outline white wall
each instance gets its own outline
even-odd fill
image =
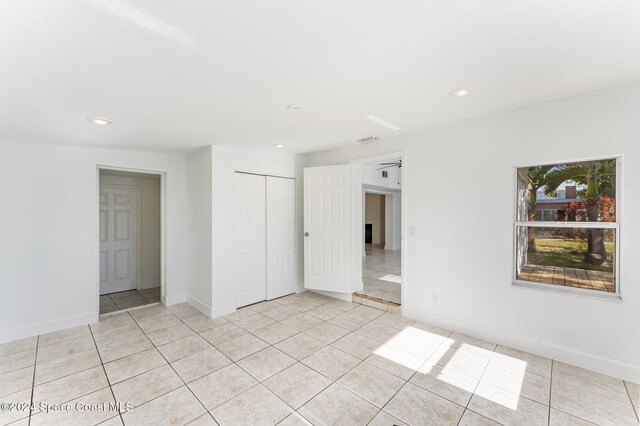
[[[210,317],[212,313],[212,247],[213,243],[212,224],[212,150],[210,146],[187,155],[186,161],[187,175],[188,225],[189,242],[191,249],[188,267],[189,278],[188,283],[187,299],[189,303]]]
[[[117,167],[166,173],[166,217],[164,223],[167,262],[163,272],[167,287],[166,300],[169,305],[185,299],[188,250],[186,235],[185,160],[182,156],[111,150],[104,150],[2,142],[0,146],[0,259],[0,284],[3,292],[0,298],[0,342],[97,321],[98,315],[98,236],[97,166]]]
[[[372,224],[372,244],[384,244],[385,240],[385,219],[384,215],[386,211],[384,203],[385,199],[385,195],[379,194],[365,193],[365,224]]]
[[[385,199],[385,229],[384,248],[387,250],[399,250],[401,247],[401,210],[400,206],[402,183],[402,168],[396,167],[390,167],[385,169],[388,173],[388,178],[382,178],[382,170],[377,170],[381,167],[380,163],[396,161],[390,159],[386,159],[367,164],[363,164],[362,168],[363,178],[363,188],[367,192],[386,194]]]
[[[386,198],[385,203],[385,222],[386,220],[385,231],[386,235],[385,242],[385,250],[400,250],[401,248],[401,200],[401,192],[390,194],[385,195]]]
[[[217,316],[236,311],[235,261],[235,172],[240,171],[286,177],[296,177],[296,155],[288,152],[244,149],[225,146],[213,145],[212,150],[212,231],[213,236],[212,267],[212,315]],[[296,215],[301,221],[301,211],[297,211]],[[297,187],[302,183],[296,182]]]
[[[607,373],[637,381],[640,371],[640,271],[636,266],[640,253],[640,98],[640,82],[391,138],[366,146],[354,144],[344,148],[307,155],[307,166],[343,164],[353,159],[405,150],[403,190],[404,230],[415,227],[415,235],[404,232],[404,312],[407,316]],[[618,302],[512,286],[514,198],[514,166],[624,154],[622,193],[621,277],[623,301]],[[432,292],[439,292],[438,302],[432,301]],[[451,188],[469,188],[461,192]]]
[[[382,167],[385,167],[380,165],[381,162],[391,162],[394,160],[385,160],[383,161],[377,162],[370,164],[364,164],[362,168],[363,178],[363,184],[393,189],[401,189],[401,168],[397,167],[390,167],[383,169],[389,173],[387,178],[382,178],[382,170],[377,170]]]
[[[161,277],[161,184],[159,175],[141,174],[135,176],[114,176],[112,171],[101,170],[100,175],[100,183],[136,186],[140,191],[141,222],[140,237],[140,258],[141,264],[139,265],[140,275],[139,289],[146,289],[160,286]]]
[[[391,190],[379,186],[367,185],[363,184],[363,198],[367,193],[379,194],[385,197],[385,213],[384,217],[385,223],[384,230],[385,234],[384,243],[384,249],[392,251],[401,249],[401,238],[402,232],[401,221],[402,217],[401,210],[401,203],[402,197],[401,190],[395,189]],[[363,243],[363,257],[365,254],[365,249]],[[367,219],[363,216],[365,220]]]

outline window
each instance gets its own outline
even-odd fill
[[[620,284],[618,278],[619,252],[618,189],[617,185],[621,159],[614,158],[601,160],[561,163],[517,168],[517,194],[516,217],[514,224],[515,246],[515,263],[514,284],[533,286],[565,291],[620,297]]]
[[[535,212],[535,220],[538,221],[552,221],[556,220],[557,214],[557,209],[537,209],[536,207]]]

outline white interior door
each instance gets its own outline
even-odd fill
[[[137,219],[138,193],[135,188],[116,185],[99,184],[99,225],[100,295],[135,289],[137,288]]]
[[[352,180],[352,166],[348,165],[304,168],[304,268],[305,288],[309,289],[345,293],[352,293],[353,250],[357,250],[356,257],[360,259],[359,244],[360,239],[353,245],[354,237],[352,219],[352,199],[354,198]],[[360,197],[361,188],[357,188],[356,197]]]
[[[296,292],[295,271],[295,180],[268,176],[266,180],[266,189],[267,257],[267,300],[269,300]]]
[[[236,173],[236,252],[235,256],[236,270],[237,307],[244,306],[266,300],[266,177],[262,176],[240,173]]]

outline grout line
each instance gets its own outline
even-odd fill
[[[490,356],[487,361],[487,363],[484,368],[479,378],[478,377],[478,382],[472,393],[471,398],[470,396],[469,400],[465,406],[465,410],[469,405],[474,395],[476,395],[476,392],[489,365],[492,359],[492,356]],[[492,354],[495,353],[495,349],[498,347],[497,343],[492,352]],[[456,348],[457,350],[462,349],[460,348]]]
[[[88,327],[90,331],[93,342],[100,361],[100,364],[103,370],[103,372],[107,381],[108,387],[112,395],[114,402],[118,402],[113,391],[113,389],[106,371],[102,357],[98,348],[93,331],[89,325]],[[118,417],[120,417],[121,423],[124,424],[124,422],[122,418],[122,414],[121,410],[118,410]]]
[[[296,329],[296,333],[272,344],[265,341],[267,346],[236,361],[230,359],[230,364],[228,365],[234,364],[248,375],[256,380],[258,384],[262,384],[269,392],[281,400],[278,396],[273,393],[264,383],[264,382],[297,364],[301,364],[324,377],[326,377],[325,375],[305,364],[300,360],[279,349],[275,345],[283,341],[302,334],[309,336],[306,332],[311,328],[301,331]],[[199,332],[196,331],[180,317],[173,312],[167,309],[168,315],[171,315],[178,319],[180,323],[184,325],[194,332],[194,335],[182,337],[172,341],[163,343],[162,345],[157,345],[148,338],[148,333],[143,330],[138,321],[148,320],[152,321],[165,315],[155,316],[151,316],[147,318],[144,317],[139,319],[132,317],[129,311],[120,311],[121,315],[125,312],[128,317],[135,323],[137,328],[141,331],[143,336],[149,340],[155,350],[158,351],[165,361],[188,389],[201,404],[212,418],[211,413],[191,390],[188,385],[177,372],[163,354],[158,349],[159,346],[177,342],[190,337],[197,336],[205,340],[210,347],[214,348],[220,352],[223,355],[228,358],[223,352],[219,350],[217,346],[212,344],[201,336],[201,333],[205,333],[208,331],[230,324],[232,324],[242,329],[249,335],[262,341],[264,340],[254,333],[267,327],[278,324],[288,325],[283,322],[294,316],[299,315],[304,313],[313,316],[307,312],[320,307],[332,302],[329,300],[323,300],[320,304],[309,309],[306,308],[310,305],[305,304],[307,302],[314,301],[311,304],[318,302],[314,299],[309,299],[309,301],[304,300],[305,310],[297,312],[295,315],[291,315],[281,320],[275,320],[270,318],[276,322],[252,331],[247,330],[237,325],[234,321],[230,321],[225,319],[227,323]],[[270,348],[270,347],[274,348],[278,351],[294,359],[295,363],[281,370],[262,381],[257,379],[237,363],[259,352]],[[378,415],[382,411],[384,411],[384,407],[402,390],[419,371],[419,369],[413,372],[407,380],[400,378],[405,382],[384,405],[381,409],[364,398],[358,395],[354,392],[337,382],[340,379],[363,363],[366,363],[376,368],[380,368],[367,362],[368,357],[364,359],[352,355],[334,346],[335,343],[345,337],[357,332],[362,328],[381,318],[385,313],[380,310],[380,314],[374,318],[368,319],[366,323],[354,330],[344,329],[348,331],[346,335],[339,338],[328,344],[322,340],[323,347],[320,350],[324,349],[329,346],[334,349],[353,357],[358,361],[354,366],[350,368],[334,380],[328,377],[326,378],[330,381],[329,385],[311,397],[300,406],[299,409],[306,405],[320,393],[324,392],[328,387],[335,383],[337,385],[371,404],[379,410],[373,418]],[[98,348],[93,329],[89,325],[88,327],[96,350],[102,367],[107,380],[108,385],[115,401],[115,395],[113,391],[111,382],[106,374],[106,371],[102,357]],[[470,402],[487,370],[489,364],[492,358],[490,358],[485,366],[471,397],[464,408],[461,418],[461,420],[467,410],[479,415],[481,415],[468,408]],[[40,345],[39,338],[41,336],[37,336],[36,347],[36,351],[31,391],[31,403],[33,403],[35,383],[35,379],[37,364],[37,356]],[[341,328],[344,328],[330,322],[332,319],[342,315],[354,311],[351,308],[350,310],[344,311],[332,318],[325,320],[317,318],[321,322],[313,327],[312,328],[322,325],[324,322]],[[551,390],[553,379],[554,360],[552,360],[550,383],[550,391],[548,405],[548,423],[550,422],[551,398]],[[638,418],[638,413],[633,403],[629,390],[625,382],[624,384],[625,388],[636,416]],[[283,403],[293,411],[280,421],[284,421],[290,414],[295,413],[303,418],[305,418],[301,414],[283,401]],[[453,403],[459,405],[455,402],[451,401],[432,391],[416,385],[421,389]],[[156,397],[140,405],[140,406],[144,405],[177,389],[172,389],[172,390]],[[145,351],[151,349],[148,348],[141,351],[121,357],[113,361],[119,360]],[[225,404],[227,402],[240,396],[248,390],[247,389],[219,405]],[[446,341],[446,337],[440,344],[431,354],[435,353]],[[198,352],[191,354],[173,361],[174,362],[199,353],[203,351],[198,351]],[[132,378],[147,373],[145,372],[128,378],[118,383],[121,383]],[[131,308],[131,311],[135,311],[138,308],[150,308],[147,306],[141,306],[139,307]],[[381,370],[396,377],[400,377],[394,374],[389,372],[382,367]],[[172,327],[164,327],[157,330],[153,330],[151,333]],[[273,308],[274,309],[290,306],[288,303],[287,305],[283,305]],[[265,315],[261,312],[254,311],[248,308],[257,314]],[[75,372],[62,377],[64,377],[79,373]],[[230,339],[225,342],[218,344],[221,345],[234,339]],[[29,421],[30,423],[32,413],[29,413]],[[72,340],[73,339],[67,339],[56,343]],[[458,350],[459,348],[450,347],[449,350],[453,349]],[[398,334],[403,329],[396,329]],[[429,358],[427,358],[422,365],[428,362]],[[250,389],[256,388],[257,384],[249,388]],[[152,371],[160,367],[155,368],[147,371],[147,372]],[[119,414],[122,422],[122,413],[120,412]],[[319,351],[314,351],[310,356],[311,356]],[[384,343],[376,342],[383,346]],[[117,333],[114,333],[113,336],[117,336]],[[497,347],[497,346],[493,350],[494,353]],[[97,366],[89,367],[90,368],[94,368]],[[187,315],[187,322],[189,317]],[[201,417],[199,415],[196,419]],[[197,314],[194,318],[198,317]],[[240,319],[235,321],[241,321]],[[353,309],[358,309],[357,307]],[[57,378],[53,380],[60,379]],[[93,391],[89,393],[96,392]],[[487,417],[482,415],[480,416]],[[208,348],[204,350],[210,349]],[[308,358],[306,357],[302,359]],[[215,371],[221,370],[219,369]]]
[[[119,312],[127,309],[131,309],[139,307],[144,307],[150,304],[161,303],[158,301],[152,301],[147,297],[143,295],[140,291],[136,289],[137,290],[128,290],[102,295],[100,297],[106,296],[117,309],[116,311],[108,312],[104,314]],[[114,294],[129,292],[131,291],[135,291],[135,293],[141,296],[148,303],[141,305],[129,308],[123,308],[119,305],[127,304],[132,302],[125,302],[119,303],[114,300],[111,296]],[[156,295],[151,297],[157,297]]]
[[[42,346],[42,348],[49,347],[73,340],[89,337],[89,333],[84,333],[86,334],[72,336],[70,337],[62,338],[64,339],[57,341],[52,342],[54,343],[43,344],[39,343],[39,338],[38,341],[38,347]],[[71,327],[73,328],[88,327],[88,323],[84,325],[79,326],[75,327]],[[52,332],[53,333],[58,333],[56,332],[71,330],[69,329],[62,329],[64,330],[60,330]],[[44,335],[42,335],[38,335],[38,338],[42,336]]]
[[[94,338],[93,339],[93,334],[89,325],[85,326],[89,328],[96,353],[100,361],[100,365],[94,365],[56,378],[39,384],[38,386],[42,385],[71,376],[83,372],[102,366],[107,380],[108,386],[97,389],[92,390],[88,392],[74,397],[66,401],[62,402],[63,404],[77,399],[102,390],[107,388],[107,387],[111,388],[108,377],[104,368],[101,357],[97,348],[97,345]],[[91,351],[92,349],[64,356],[61,358]],[[105,420],[106,421],[110,420],[113,418],[117,417],[117,415]],[[42,365],[47,364],[45,363],[56,361],[52,360],[41,364]],[[34,392],[35,384],[32,388],[32,395]],[[40,410],[37,414],[43,413]],[[68,339],[64,341],[73,340],[74,339]],[[34,381],[35,379],[35,373],[34,375]],[[113,391],[112,394],[113,397]],[[115,402],[115,396],[114,399]]]
[[[381,368],[380,369],[385,372],[406,381],[394,394],[383,406],[380,411],[383,411],[390,401],[405,387],[408,382],[415,386],[419,388],[427,391],[444,399],[446,398],[443,397],[419,386],[409,381],[417,374],[421,367],[425,365],[428,361],[431,356],[445,343],[444,339],[421,365],[418,369],[414,371],[408,379],[404,379],[379,367],[370,364],[377,368]],[[445,336],[445,340],[446,339],[454,332],[450,332],[449,336]],[[447,400],[457,405],[459,405],[454,402],[447,399]],[[366,363],[366,359],[362,361]],[[401,331],[403,330],[398,330]]]
[[[306,334],[304,335],[315,339],[314,337],[304,333],[306,330],[300,331],[296,329],[297,333],[294,334],[286,338],[272,344],[263,340],[258,336],[254,333],[264,328],[280,323],[289,327],[291,327],[287,325],[282,322],[292,317],[309,311],[325,305],[330,302],[330,300],[321,304],[310,309],[305,310],[288,317],[281,320],[274,320],[274,323],[260,328],[252,331],[247,330],[243,328],[248,333],[269,345],[269,346],[240,359],[236,361],[231,360],[236,366],[244,371],[259,383],[249,389],[252,389],[259,384],[262,384],[268,391],[281,400],[282,399],[272,392],[267,386],[263,384],[265,381],[275,376],[285,370],[297,364],[300,364],[319,374],[324,377],[331,382],[331,383],[317,393],[312,396],[299,407],[298,409],[302,408],[305,405],[319,394],[325,390],[334,383],[344,388],[344,387],[337,382],[340,378],[359,365],[364,361],[359,358],[345,352],[331,345],[340,339],[336,339],[334,342],[327,344],[326,342],[316,339],[325,345],[324,347],[302,359],[305,359],[310,356],[330,346],[334,349],[344,353],[360,361],[350,369],[348,370],[335,380],[332,379],[324,375],[324,374],[305,364],[302,361],[295,358],[276,347],[275,344],[301,334]],[[260,381],[249,372],[244,369],[238,362],[251,356],[261,351],[268,349],[270,347],[271,347],[283,353],[296,361],[295,363],[276,373],[264,380]],[[296,413],[300,416],[304,418],[303,414],[297,413],[299,412],[284,401],[282,402],[288,407],[293,410],[289,415]],[[314,317],[322,322],[308,329],[310,329],[328,322],[327,320],[323,320],[319,318]],[[243,394],[243,392],[226,401],[219,405],[224,404],[231,400],[236,398]],[[346,311],[336,316],[338,316],[350,311]],[[288,416],[287,416],[279,422],[279,423],[285,420]],[[345,330],[350,332],[347,335],[352,333],[352,331],[345,329]],[[239,327],[242,328],[233,322],[230,322]],[[352,393],[350,390],[345,388],[348,391]],[[341,328],[343,328],[333,324],[331,324]],[[274,318],[268,317],[272,319]],[[373,318],[375,319],[379,317]],[[241,321],[241,319],[237,321]],[[374,320],[370,320],[370,322]],[[220,344],[224,344],[224,342]]]
[[[267,386],[263,384],[263,382],[276,375],[298,363],[301,362],[282,351],[281,351],[273,345],[261,339],[257,336],[251,332],[237,325],[231,321],[227,320],[231,324],[233,324],[241,328],[247,332],[247,333],[252,335],[265,343],[269,346],[236,361],[232,360],[221,351],[214,345],[207,341],[210,345],[228,359],[232,363],[228,365],[235,365],[251,377],[257,382],[255,385],[235,396],[221,403],[216,408],[239,396],[252,389],[259,385],[261,385],[269,392],[284,403],[288,407],[293,411],[280,421],[279,423],[285,419],[294,412],[298,412],[294,408],[289,405],[284,401],[277,395],[270,390]],[[240,361],[263,350],[269,349],[267,348],[271,347],[288,356],[296,361],[295,363],[278,372],[266,379],[262,381],[259,380],[237,363],[237,361]],[[215,421],[215,417],[211,413],[197,397],[194,393],[194,396],[203,406],[207,412]],[[198,336],[203,337],[180,318],[177,318],[184,323],[188,327],[192,329]],[[280,321],[275,321],[272,325],[282,322]],[[292,337],[301,333],[300,332],[286,338]],[[202,377],[206,376],[214,372],[211,372]],[[210,331],[208,330],[204,330],[203,332]],[[253,311],[259,314],[261,314],[256,311]],[[219,327],[215,327],[210,330],[217,328]],[[185,382],[185,384],[188,389],[188,386]],[[265,328],[269,326],[267,326],[260,328]],[[219,371],[220,369],[213,371]],[[233,340],[232,338],[228,341]],[[180,359],[187,358],[184,357]],[[226,366],[221,368],[226,368]],[[190,392],[192,390],[189,388]],[[260,330],[258,329],[253,331]],[[226,342],[220,343],[222,344]],[[283,339],[281,340],[287,340]],[[276,309],[278,308],[273,308]],[[238,336],[241,337],[243,336]],[[275,342],[278,343],[280,342]],[[198,380],[200,379],[195,379]]]
[[[37,365],[37,360],[39,344],[39,340],[40,336],[38,335],[36,338],[36,344],[33,369],[34,367],[33,376],[31,390],[30,405],[29,409],[28,424],[29,426],[31,423],[31,419],[33,412],[34,411],[30,408],[33,406],[34,393],[35,389],[35,381]]]
[[[230,362],[228,365],[205,375],[193,381],[199,380],[199,379],[222,369],[234,364],[243,371],[251,377],[257,382],[255,385],[235,396],[229,399],[218,405],[219,406],[241,395],[245,392],[264,382],[259,380],[239,365],[238,365],[236,361],[234,361],[221,351],[214,345],[209,342],[205,339],[203,338],[212,348],[216,349],[219,353],[227,358]],[[178,375],[185,385],[191,392],[194,396],[201,404],[205,409],[209,415],[213,418],[213,417],[210,412],[198,398],[191,390],[188,385],[176,371],[177,376]],[[190,328],[194,333],[202,338],[202,336],[185,322],[182,318],[178,317],[174,314],[173,315],[186,326]],[[263,342],[268,345],[270,345],[269,346],[251,354],[238,360],[239,361],[257,353],[270,347],[274,347],[274,349],[279,350],[267,342]],[[243,330],[247,331],[247,334],[250,334],[262,341],[262,339],[255,335],[247,330],[243,329]],[[204,351],[200,351],[193,354],[191,354],[181,358],[179,359],[183,359],[196,354]],[[164,356],[162,353],[160,353],[167,362],[172,368],[173,370],[173,367]],[[202,331],[203,333],[207,331],[212,330],[222,326],[220,326],[210,329]],[[263,385],[269,392],[273,394],[266,386]],[[233,322],[226,320],[230,323],[234,323]],[[184,338],[192,337],[193,336],[188,336]],[[182,339],[178,339],[174,341],[173,342],[180,340]],[[280,399],[277,395],[273,395]],[[269,327],[267,326],[263,327],[260,328],[262,328]],[[284,402],[288,407],[288,403],[287,405],[283,400],[283,404]],[[157,346],[154,345],[157,350]],[[208,348],[204,350],[207,350],[211,348]],[[294,411],[292,407],[289,407]],[[228,341],[233,340],[232,338]],[[279,372],[284,371],[283,369]],[[241,328],[243,327],[237,326]],[[144,334],[144,330],[142,330],[143,332]],[[172,342],[168,342],[168,343],[172,343]],[[284,354],[288,356],[290,355]],[[172,361],[174,362],[178,361],[176,360],[177,361]],[[294,364],[291,365],[295,365],[295,362]],[[274,323],[275,324],[279,322]],[[227,324],[222,325],[223,326]],[[153,330],[156,331],[158,330]],[[243,336],[238,336],[241,337]],[[287,367],[288,368],[291,366]],[[175,368],[174,371],[175,373]],[[277,374],[280,372],[276,373]],[[272,377],[274,376],[269,376]]]
[[[104,370],[104,364],[100,355],[99,351],[97,347],[97,344],[95,340],[95,336],[93,334],[93,330],[89,327],[91,334],[93,339],[94,345],[98,354],[101,364],[103,367]],[[136,325],[141,331],[142,334],[146,336],[147,336],[147,333],[142,329],[138,323],[138,319],[137,321],[134,317],[133,319],[129,314],[126,315],[133,320]],[[184,324],[188,327],[192,329],[196,335],[198,335],[200,334],[194,331],[196,330],[194,330],[180,318],[171,312],[172,315],[177,318]],[[300,334],[303,332],[300,332],[288,337],[292,337],[298,334]],[[266,342],[265,343],[272,347],[276,347]],[[152,344],[156,349],[157,351],[157,346],[151,342]],[[331,345],[329,345],[324,342],[322,343],[325,343],[325,347]],[[230,361],[233,363],[237,365],[237,363],[233,361]],[[170,365],[166,359],[165,357],[165,361]],[[248,333],[253,335],[254,334],[250,332],[248,332]],[[257,339],[258,338],[260,337],[254,335]],[[215,348],[215,345],[211,345],[211,346]],[[118,359],[122,359],[126,357],[122,357]],[[334,381],[330,379],[332,383],[336,381]],[[368,321],[370,322],[376,319],[374,318],[375,319]],[[109,386],[111,387],[111,385],[109,381]],[[298,363],[300,362],[296,360],[297,364]],[[276,323],[278,322],[282,322],[280,321],[276,321]],[[111,388],[111,390],[113,395],[113,391]],[[243,368],[241,367],[238,365],[239,368]],[[276,350],[279,350],[277,347]],[[181,339],[178,339],[175,341],[179,340]],[[166,343],[170,343],[172,342],[168,342]],[[106,376],[106,372],[105,370],[105,374]],[[320,306],[323,304],[319,305]],[[325,322],[327,321],[322,321]],[[153,330],[156,331],[158,330]],[[209,330],[204,330],[207,331]],[[258,330],[253,330],[256,331]],[[131,354],[134,355],[136,354]],[[129,356],[131,355],[126,355]],[[358,365],[360,364],[359,362]],[[90,367],[93,368],[95,367]],[[115,395],[114,398],[115,400]],[[187,337],[189,337],[188,335]],[[283,340],[285,340],[284,338]],[[337,349],[336,347],[335,349]],[[240,361],[239,359],[238,361]],[[74,372],[73,374],[75,374]],[[164,359],[164,356],[163,357]],[[355,366],[354,367],[355,369]],[[108,380],[108,377],[107,378]],[[183,382],[184,384],[184,381]],[[186,386],[186,383],[185,384]],[[196,398],[197,400],[197,397]],[[206,410],[206,407],[205,408]]]
[[[200,404],[204,408],[205,412],[210,414],[206,407],[198,397],[196,396],[188,385],[162,353],[156,348],[158,348],[155,343],[149,339],[147,335],[137,322],[135,318],[131,317],[135,323],[140,329],[144,335],[163,358],[167,364],[173,371],[183,384],[184,387],[189,390],[189,391]],[[180,388],[178,387],[160,395],[140,405],[140,407],[147,404],[152,401],[161,397]],[[181,322],[195,332],[195,331],[186,324],[178,317],[177,318]],[[199,416],[195,418],[190,420],[191,421],[195,420],[203,415],[199,415]]]
[[[637,419],[640,420],[640,409],[636,408],[636,406],[631,395],[631,393],[627,384],[627,381],[623,380],[623,384],[624,386],[631,403],[632,407]]]
[[[100,365],[95,365],[85,368],[83,368],[80,370],[54,378],[38,384],[37,386],[47,384],[60,379],[65,378],[78,373],[83,372],[96,367]],[[90,350],[79,352],[75,354],[67,355],[68,356],[85,353],[85,352],[89,352],[93,349],[90,349]],[[54,362],[56,360],[52,360],[45,363],[40,364],[40,365],[44,365],[50,362]],[[36,386],[35,383],[34,386]]]

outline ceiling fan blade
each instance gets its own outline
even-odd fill
[[[387,169],[389,168],[398,166],[395,164],[391,164],[393,165],[389,165],[376,169],[379,170]]]

